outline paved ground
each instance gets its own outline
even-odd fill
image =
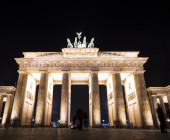
[[[124,139],[133,140],[170,140],[170,129],[169,131],[168,129],[169,133],[162,133],[161,134],[159,130],[155,130],[135,129],[124,129],[104,128],[93,128],[83,129],[82,131],[72,130],[68,128],[11,128],[7,129],[3,128],[0,128],[0,140],[54,140],[81,140],[126,140]]]

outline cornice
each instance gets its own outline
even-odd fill
[[[138,51],[130,52],[98,52],[99,48],[65,48],[61,50],[63,51],[61,52],[24,52],[24,58],[15,58],[16,61],[19,65],[19,70],[23,71],[30,70],[36,71],[59,70],[65,71],[76,70],[91,70],[96,71],[94,70],[101,71],[105,70],[104,71],[108,69],[109,72],[110,70],[117,71],[142,71],[144,63],[146,63],[148,59],[147,57],[138,57],[139,52]],[[80,56],[82,57],[78,57],[74,56],[74,52],[78,56],[80,51]],[[73,56],[69,56],[71,55],[69,54],[65,54],[65,55],[62,53],[73,53]],[[84,54],[87,55],[86,53],[90,53],[88,55],[90,56],[86,57],[85,58]],[[97,56],[96,54],[92,53],[97,53]]]
[[[160,93],[158,94],[162,93],[162,94],[166,93],[170,93],[170,89],[167,87],[151,87],[147,88],[147,91],[153,93]]]
[[[14,94],[16,90],[17,89],[13,86],[0,86],[0,93],[1,93],[5,94],[3,93],[10,94]]]

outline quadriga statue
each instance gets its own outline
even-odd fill
[[[94,38],[92,38],[88,46],[88,48],[94,48]]]
[[[67,38],[67,44],[68,42],[67,47],[68,48],[73,48],[73,46],[69,38]]]

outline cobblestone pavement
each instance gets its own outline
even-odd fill
[[[126,140],[124,139],[133,140],[170,140],[170,129],[169,131],[168,129],[169,133],[160,133],[160,131],[156,129],[155,130],[139,129],[124,129],[104,128],[92,128],[84,129],[81,131],[76,130],[72,130],[68,128],[11,128],[7,129],[3,128],[0,128],[0,140],[54,140],[103,140]]]

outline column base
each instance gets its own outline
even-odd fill
[[[12,125],[14,127],[20,127],[21,125],[21,121],[19,119],[15,119],[12,121],[11,119],[10,125]]]
[[[62,128],[68,128],[68,125],[64,124],[60,124],[59,127]]]
[[[158,129],[156,127],[152,126],[144,126],[141,128],[148,129]],[[158,128],[159,128],[159,127],[158,126]]]
[[[35,124],[36,127],[45,127],[45,125],[39,124]]]
[[[114,127],[117,128],[123,128],[127,126],[125,125],[124,125],[120,122],[122,121],[116,120],[118,121],[114,121],[114,125],[115,123]]]
[[[22,125],[18,127],[27,128],[35,128],[42,127],[40,128],[47,127],[53,127],[50,125],[38,125],[34,124],[36,125]]]
[[[101,125],[93,125],[92,128],[103,128],[103,126]]]

